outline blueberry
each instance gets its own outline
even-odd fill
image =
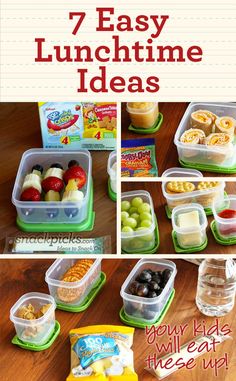
[[[141,285],[136,281],[132,281],[134,282],[130,283],[129,287],[129,291],[132,295],[136,295],[137,293],[138,286]]]
[[[147,284],[140,284],[137,288],[137,296],[144,297],[146,297],[148,295],[149,289]]]
[[[32,173],[34,169],[35,170],[41,172],[42,175],[43,171],[43,167],[41,165],[37,164],[33,166],[31,171]]]
[[[150,290],[147,296],[149,298],[155,298],[157,295],[155,291]]]
[[[142,283],[150,282],[152,280],[152,276],[148,271],[144,270],[138,275],[139,276],[135,279],[138,281]]]
[[[155,272],[153,276],[152,277],[152,281],[157,282],[155,283],[160,284],[162,281],[162,277],[160,273],[159,272]]]
[[[172,272],[170,269],[165,269],[162,273],[162,277],[165,284],[167,283],[171,276]]]
[[[142,313],[143,318],[148,319],[146,320],[151,320],[155,319],[156,313],[156,312],[149,310],[146,306]]]
[[[47,208],[47,216],[51,219],[55,218],[57,217],[59,213],[59,209],[53,208]]]
[[[34,210],[35,209],[29,208],[23,208],[25,209],[21,209],[22,214],[26,215],[24,216],[29,216],[33,214]]]
[[[78,161],[74,160],[71,160],[68,164],[68,168],[79,165]]]
[[[160,289],[160,288],[157,282],[156,282],[152,280],[149,284],[149,288],[151,291],[155,291]]]
[[[63,170],[63,168],[61,164],[59,163],[56,163],[52,164],[50,168],[59,168]]]
[[[72,207],[70,208],[66,208],[64,211],[67,217],[72,218],[76,217],[79,211],[79,209],[77,208]]]

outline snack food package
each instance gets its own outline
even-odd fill
[[[155,139],[151,138],[145,138],[141,139],[122,140],[121,147],[121,177],[153,177],[158,176],[158,172],[156,160],[155,149]]]
[[[138,377],[134,370],[133,361],[133,352],[131,349],[133,342],[134,329],[129,327],[104,325],[91,326],[75,329],[70,331],[71,352],[71,370],[69,376],[67,377],[67,381],[74,381],[80,379],[87,381],[138,381]]]
[[[42,135],[44,148],[54,148],[66,150],[82,149],[97,150],[115,150],[116,144],[117,104],[112,102],[106,103],[57,102],[38,102]]]

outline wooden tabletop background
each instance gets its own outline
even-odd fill
[[[158,222],[159,227],[160,239],[160,245],[157,253],[166,254],[171,254],[175,253],[171,235],[172,227],[171,220],[167,218],[165,210],[166,201],[162,193],[161,184],[160,182],[135,182],[130,183],[126,182],[122,182],[122,192],[130,191],[135,190],[145,190],[149,192],[153,200],[155,210]],[[207,229],[208,243],[207,247],[200,253],[196,253],[196,257],[200,254],[234,254],[236,250],[236,245],[224,246],[217,243],[214,238],[211,232],[210,225],[211,221],[214,219],[213,216],[208,216],[208,225]],[[225,188],[228,194],[236,194],[236,182],[227,182]]]
[[[158,168],[158,172],[160,177],[165,170],[174,167],[180,167],[178,156],[177,149],[174,143],[174,136],[180,122],[189,103],[183,102],[177,102],[173,103],[169,102],[165,102],[163,103],[159,103],[159,109],[162,113],[164,117],[162,126],[159,131],[153,134],[144,135],[135,133],[128,130],[128,126],[130,125],[130,119],[127,111],[126,110],[126,103],[122,103],[122,139],[132,139],[145,138],[149,137],[151,138],[155,138],[156,150],[156,156]],[[224,176],[224,174],[220,174],[209,172],[203,172],[204,176]],[[236,175],[230,175],[235,177]]]
[[[51,348],[43,352],[36,353],[21,349],[11,344],[11,340],[15,334],[14,326],[9,319],[9,312],[14,303],[25,293],[34,291],[48,293],[47,285],[44,280],[46,270],[51,265],[52,260],[33,259],[19,260],[8,260],[2,259],[0,270],[1,311],[0,328],[1,341],[0,350],[1,359],[0,376],[1,381],[20,381],[24,380],[35,381],[43,380],[64,381],[70,370],[70,345],[68,335],[69,331],[74,328],[98,324],[107,324],[122,325],[119,319],[119,311],[122,306],[122,300],[120,296],[120,288],[137,260],[122,259],[102,260],[102,270],[107,274],[107,282],[88,310],[77,314],[56,310],[56,318],[61,324],[61,333]],[[182,339],[182,344],[193,338],[192,327],[192,319],[198,319],[199,324],[204,320],[208,327],[214,323],[214,318],[206,317],[199,312],[195,304],[198,266],[182,260],[175,260],[178,272],[175,283],[176,294],[172,304],[162,324],[168,324],[172,325],[189,323],[189,327]],[[223,356],[226,351],[229,357],[229,367],[227,372],[224,368],[219,370],[218,381],[234,381],[236,374],[236,345],[235,341],[236,319],[236,307],[234,310],[226,316],[219,319],[220,325],[228,323],[233,331],[234,340],[228,340],[223,344],[218,346],[215,354],[204,355],[208,359]],[[139,381],[153,381],[156,379],[145,371],[145,359],[149,353],[155,352],[154,347],[147,344],[144,331],[136,328],[135,332],[133,349],[134,353],[135,368],[139,376]],[[212,370],[201,370],[201,357],[196,360],[198,366],[190,372],[185,370],[178,371],[166,379],[169,381],[179,381],[184,380],[193,381],[216,380]],[[167,335],[159,339],[159,344],[168,342]]]
[[[0,147],[1,151],[0,172],[0,185],[1,189],[0,194],[1,218],[0,227],[0,252],[3,251],[6,236],[13,236],[19,231],[16,225],[16,211],[11,202],[11,197],[16,175],[21,157],[24,152],[29,149],[42,147],[42,142],[37,103],[0,103]],[[110,200],[107,193],[107,182],[108,178],[107,171],[107,162],[110,151],[91,151],[93,163],[94,201],[94,209],[96,213],[96,217],[94,230],[91,232],[80,233],[80,237],[89,237],[93,238],[108,235],[112,236],[112,253],[116,253],[116,203]]]

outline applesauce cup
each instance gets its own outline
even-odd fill
[[[159,113],[159,111],[158,102],[128,102],[127,105],[127,111],[129,114],[131,121],[133,127],[138,128],[142,128],[147,129],[152,127],[155,123],[158,117]]]

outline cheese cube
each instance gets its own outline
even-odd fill
[[[180,228],[187,228],[194,227],[198,227],[200,226],[200,222],[199,215],[198,211],[192,211],[190,212],[189,212],[181,214],[178,215],[178,224]]]

